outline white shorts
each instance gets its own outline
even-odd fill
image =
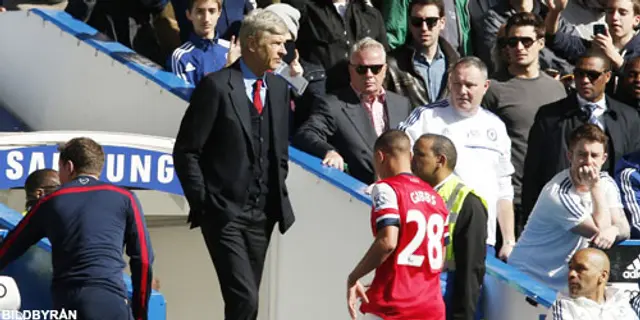
[[[366,320],[383,320],[383,319],[375,315],[371,314],[365,314],[363,318],[361,319]]]

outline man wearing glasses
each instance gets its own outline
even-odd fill
[[[316,100],[309,118],[297,131],[293,138],[293,145],[303,151],[323,159],[322,164],[344,171],[347,164],[349,175],[369,185],[375,180],[373,164],[373,146],[378,136],[388,129],[396,126],[410,114],[410,104],[408,99],[390,92],[385,92],[383,85],[387,67],[384,46],[372,38],[367,37],[359,41],[353,46],[349,65],[350,86],[344,87],[335,94]]]
[[[459,59],[459,55],[452,46],[440,34],[445,27],[446,21],[443,0],[412,0],[409,7],[409,28],[411,35],[411,40],[391,53],[388,60],[389,68],[389,75],[386,86],[389,90],[409,98],[413,108],[435,102],[444,99],[448,95],[447,82],[447,74],[449,67]]]
[[[506,47],[507,59],[507,68],[499,71],[493,77],[490,88],[484,98],[483,106],[497,115],[505,124],[512,143],[511,147],[512,161],[515,171],[513,178],[514,192],[514,204],[517,236],[524,227],[524,220],[520,210],[521,202],[522,177],[528,137],[537,110],[542,106],[556,101],[566,97],[566,92],[562,83],[541,71],[539,59],[540,53],[544,46],[544,21],[534,13],[526,12],[520,12],[510,17],[507,22],[505,30],[506,36],[503,41]]]
[[[610,142],[605,153],[609,155],[602,167],[602,171],[607,172],[610,176],[614,176],[614,165],[623,155],[640,149],[640,120],[636,110],[611,98],[604,93],[611,76],[609,59],[595,53],[589,53],[578,58],[574,72],[576,92],[563,99],[540,108],[536,115],[535,119],[529,134],[528,147],[524,165],[522,200],[523,213],[527,216],[532,210],[544,185],[559,172],[570,167],[567,139],[574,129],[586,123],[592,123],[603,129]]]

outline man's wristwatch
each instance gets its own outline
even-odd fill
[[[504,242],[504,245],[512,246],[512,247],[516,245],[516,241],[514,240],[508,240]]]

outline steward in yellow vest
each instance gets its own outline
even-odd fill
[[[431,185],[444,200],[449,210],[448,224],[450,233],[446,239],[446,258],[445,269],[447,276],[445,299],[447,310],[447,319],[475,319],[479,299],[485,271],[486,244],[487,234],[487,207],[485,201],[470,188],[465,185],[453,172],[457,158],[455,147],[451,141],[444,136],[433,134],[425,134],[416,141],[413,148],[414,153],[412,161],[412,167],[413,173]]]

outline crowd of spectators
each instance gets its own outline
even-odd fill
[[[231,65],[240,55],[238,28],[244,15],[259,6],[280,15],[290,31],[283,60],[292,67],[290,77],[302,77],[309,83],[304,93],[292,95],[290,137],[293,146],[322,159],[322,163],[342,171],[369,185],[376,180],[372,160],[373,142],[383,131],[398,128],[407,132],[413,144],[425,134],[443,135],[452,140],[458,155],[453,171],[486,205],[487,254],[493,254],[545,284],[569,294],[567,280],[574,252],[589,246],[607,249],[626,238],[640,238],[640,36],[640,0],[390,0],[289,0],[273,1],[187,0],[149,0],[125,2],[70,0],[65,11],[162,65],[187,83],[195,86],[207,74]],[[173,29],[173,35],[159,33],[153,22],[165,15],[174,17],[179,27]],[[529,258],[539,252],[551,253],[542,265],[532,265]],[[182,45],[168,39],[180,38]]]

